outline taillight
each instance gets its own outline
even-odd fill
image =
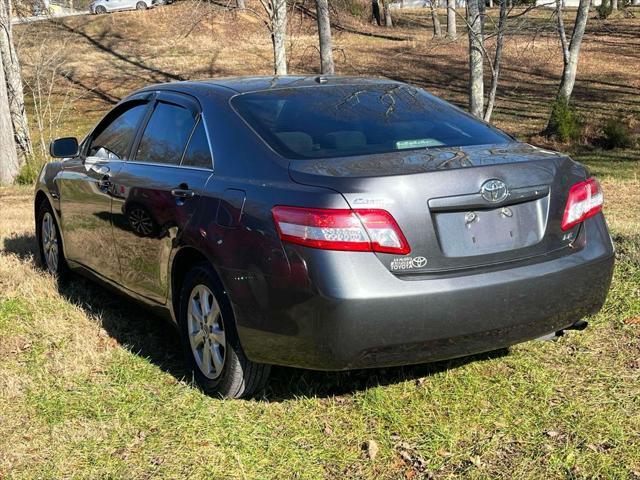
[[[282,206],[277,206],[271,209],[281,240],[310,247],[331,250],[366,251],[400,254],[406,254],[410,253],[410,248],[402,232],[389,212],[379,209],[325,209]]]
[[[587,180],[576,184],[570,188],[568,197],[561,226],[562,230],[567,230],[579,223],[601,211],[603,203],[603,194],[600,185],[593,177]]]

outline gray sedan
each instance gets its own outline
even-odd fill
[[[334,370],[414,364],[483,352],[570,329],[585,328],[583,317],[597,312],[604,302],[612,276],[614,251],[602,211],[603,197],[600,186],[585,167],[563,154],[526,145],[419,88],[390,80],[334,77],[259,77],[151,85],[122,100],[79,144],[74,137],[54,141],[50,153],[63,160],[46,164],[37,183],[35,200],[36,226],[42,264],[58,278],[71,270],[93,278],[167,317],[179,329],[189,370],[205,392],[228,397],[250,396],[265,384],[272,364]]]

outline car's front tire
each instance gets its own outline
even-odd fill
[[[68,269],[64,255],[60,231],[54,214],[50,204],[46,201],[42,201],[38,208],[36,219],[36,234],[38,246],[40,265],[52,275],[61,280],[67,274]]]
[[[106,7],[102,6],[97,6],[95,9],[95,13],[99,15],[108,13],[107,12]]]
[[[269,376],[270,365],[256,363],[246,358],[240,344],[230,303],[210,265],[206,263],[200,263],[191,269],[187,274],[181,288],[178,319],[181,333],[182,344],[188,367],[197,383],[205,393],[226,398],[238,398],[252,396],[263,388]]]

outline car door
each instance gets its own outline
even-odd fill
[[[150,105],[148,95],[120,104],[104,118],[82,144],[79,156],[65,161],[63,169],[58,179],[60,189],[61,223],[65,245],[65,254],[69,260],[83,265],[109,279],[117,281],[120,273],[117,255],[115,250],[111,218],[112,202],[117,192],[113,189],[112,177],[120,171],[136,136],[137,131]]]
[[[212,172],[212,161],[207,133],[199,105],[191,96],[161,91],[156,98],[152,111],[134,144],[131,159],[126,162],[114,181],[115,188],[123,194],[115,197],[112,208],[115,230],[115,240],[119,254],[123,285],[134,292],[158,302],[165,303],[168,291],[168,266],[172,248],[179,241],[186,226],[195,213],[204,187]]]

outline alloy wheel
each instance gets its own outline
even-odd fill
[[[57,236],[57,232],[54,219],[50,212],[47,212],[43,215],[41,229],[42,246],[47,267],[50,273],[56,274],[58,270],[59,256],[59,249]]]
[[[153,230],[153,222],[150,217],[143,209],[139,208],[133,208],[129,213],[129,221],[132,227],[135,232],[141,235],[150,235]]]
[[[193,356],[201,372],[209,379],[214,379],[220,376],[224,366],[226,350],[226,342],[221,310],[211,290],[206,285],[198,284],[192,289],[189,299],[187,315],[187,322],[189,339]]]

